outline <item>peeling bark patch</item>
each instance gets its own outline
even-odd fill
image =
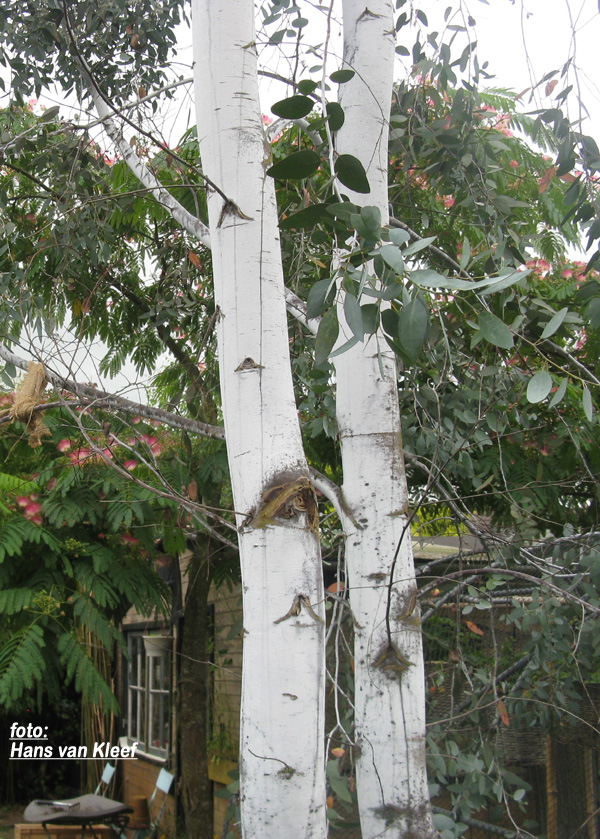
[[[308,478],[302,477],[294,481],[278,486],[273,487],[264,492],[261,501],[258,512],[252,520],[252,527],[261,528],[271,525],[284,523],[292,519],[296,519],[301,515],[305,515],[308,527],[315,533],[318,529],[318,510],[315,492]]]

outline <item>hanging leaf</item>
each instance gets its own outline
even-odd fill
[[[311,288],[308,295],[307,306],[307,317],[310,319],[320,316],[332,303],[335,292],[335,284],[328,278],[316,282]]]
[[[336,309],[332,306],[323,316],[320,322],[315,342],[315,366],[318,367],[326,362],[334,346],[338,336],[339,331],[339,327]]]
[[[378,207],[374,206],[367,206],[362,208],[360,214],[362,223],[371,231],[378,234],[381,226],[381,213]]]
[[[505,703],[501,700],[498,700],[497,707],[498,713],[503,724],[507,727],[510,725],[509,718]]]
[[[410,240],[410,234],[406,230],[397,228],[393,228],[389,230],[389,238],[392,243],[398,246],[405,244],[406,242]]]
[[[468,629],[475,634],[479,636],[483,636],[484,634],[483,630],[476,624],[472,621],[466,621],[465,624]]]
[[[293,229],[297,230],[312,227],[322,221],[327,220],[331,223],[331,217],[327,212],[326,204],[314,204],[288,216],[280,222],[280,229],[285,230]]]
[[[281,100],[274,104],[271,108],[272,113],[284,119],[299,119],[307,115],[313,108],[315,103],[313,99],[303,95],[294,95],[294,96]]]
[[[553,384],[551,375],[545,370],[540,370],[529,381],[527,389],[527,400],[531,403],[538,403],[544,400],[550,392]]]
[[[326,106],[327,113],[329,124],[331,131],[338,131],[343,126],[345,119],[344,111],[340,104],[336,102],[328,102]]]
[[[359,193],[366,194],[370,192],[370,188],[364,168],[362,164],[356,157],[346,154],[342,154],[337,157],[334,166],[336,175],[342,184],[352,190]]]
[[[567,388],[567,380],[563,379],[557,390],[551,400],[549,404],[549,408],[553,408],[562,401],[566,392]]]
[[[347,323],[355,337],[361,342],[364,337],[364,329],[362,317],[362,311],[357,299],[353,294],[346,292],[344,300],[344,313]]]
[[[303,150],[292,154],[282,160],[277,162],[267,170],[267,175],[279,180],[298,179],[302,179],[308,177],[317,170],[321,162],[321,158],[313,150]]]
[[[318,86],[318,82],[309,79],[305,79],[298,82],[297,88],[301,94],[308,95],[314,91]]]
[[[386,264],[394,270],[398,274],[402,276],[404,272],[404,263],[403,256],[399,248],[393,245],[384,245],[380,248],[379,253]]]
[[[543,194],[549,186],[557,171],[556,167],[550,167],[538,181],[538,190],[539,194]]]
[[[342,69],[332,73],[329,77],[331,81],[338,84],[342,84],[352,79],[355,75],[355,71],[348,69]]]
[[[361,306],[362,314],[362,320],[364,331],[368,334],[374,334],[379,326],[379,307],[375,304],[366,304]]]
[[[40,122],[46,122],[50,121],[55,118],[58,114],[60,110],[60,106],[52,106],[47,108],[44,112],[40,117]]]
[[[582,402],[585,415],[589,422],[592,422],[593,416],[593,405],[592,400],[591,393],[587,385],[584,385],[582,397]]]
[[[420,353],[427,335],[429,323],[428,310],[420,298],[414,298],[410,303],[403,308],[398,317],[398,338],[400,343],[410,360],[415,360]]]
[[[479,328],[483,337],[490,343],[500,348],[509,349],[513,348],[513,337],[507,325],[496,316],[489,312],[482,312],[479,317],[478,322]]]
[[[541,336],[543,338],[547,338],[554,334],[559,329],[563,322],[568,311],[568,307],[565,307],[556,313],[546,325]]]

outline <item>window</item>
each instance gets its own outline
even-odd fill
[[[166,758],[169,745],[171,706],[171,654],[147,656],[144,644],[142,632],[131,632],[127,634],[128,655],[126,684],[127,688],[126,704],[127,710],[125,722],[127,734],[130,743],[138,741],[140,750],[146,753]]]

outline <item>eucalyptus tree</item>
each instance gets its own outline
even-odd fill
[[[554,137],[555,165],[540,173],[533,194],[512,186],[513,163],[532,164],[534,153],[504,143],[505,124],[487,122],[490,105],[478,97],[479,65],[470,43],[456,60],[433,32],[409,51],[421,80],[393,89],[395,34],[409,23],[409,13],[383,0],[368,5],[343,2],[344,54],[331,73],[330,12],[325,15],[327,34],[314,79],[302,63],[303,9],[282,0],[265,6],[259,36],[251,0],[195,0],[192,19],[199,166],[192,131],[178,149],[167,148],[150,125],[158,97],[176,89],[165,82],[184,7],[178,3],[108,2],[96,5],[50,0],[1,11],[14,101],[3,113],[4,335],[14,347],[38,320],[49,329],[68,322],[82,338],[102,337],[110,346],[103,369],[117,371],[129,354],[139,370],[152,369],[165,346],[180,366],[162,379],[170,387],[169,410],[142,407],[53,371],[53,359],[44,356],[47,377],[86,404],[163,421],[190,433],[227,440],[235,526],[211,502],[162,475],[148,452],[157,491],[177,498],[214,538],[223,540],[221,525],[237,532],[244,594],[244,661],[241,752],[242,816],[244,835],[322,837],[327,833],[323,727],[325,618],[315,488],[326,495],[344,529],[356,647],[354,741],[363,836],[434,836],[425,772],[425,710],[419,610],[410,543],[411,502],[403,456],[400,402],[409,416],[410,483],[420,468],[426,497],[435,490],[471,525],[456,492],[476,479],[481,493],[497,479],[510,503],[523,488],[507,486],[507,470],[499,445],[486,470],[472,463],[508,431],[501,411],[534,435],[541,419],[520,421],[530,404],[549,415],[567,405],[585,431],[569,438],[576,454],[593,423],[597,374],[575,349],[579,329],[597,330],[598,282],[593,275],[585,285],[584,316],[536,289],[537,272],[523,267],[527,257],[560,253],[560,221],[590,222],[597,210],[592,176],[600,163],[593,141],[576,132],[555,108],[534,120],[537,137]],[[294,38],[290,94],[272,106],[284,135],[273,146],[266,135],[259,97],[257,52],[265,31],[270,49]],[[339,438],[343,475],[341,487],[308,464],[315,443],[300,434],[295,392],[310,409],[306,427]],[[52,109],[37,118],[24,103],[56,84],[96,116],[88,124],[60,121]],[[112,164],[89,137],[99,123],[110,137]],[[220,398],[214,396],[213,327],[217,335]],[[592,463],[584,458],[582,470],[595,490],[597,452]],[[573,210],[563,207],[559,178],[573,177],[565,198]],[[289,337],[286,308],[304,330]],[[17,354],[3,346],[8,376]],[[513,181],[531,187],[531,166]],[[503,384],[508,368],[519,372],[510,389]],[[290,357],[290,346],[301,346],[305,357]],[[588,233],[590,245],[599,237],[593,222]]]

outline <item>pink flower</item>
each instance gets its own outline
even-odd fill
[[[267,115],[263,114],[262,116],[262,120],[263,124],[268,126],[269,125],[273,123],[273,119]]]
[[[64,452],[71,448],[72,444],[71,440],[67,438],[65,438],[58,443],[57,447],[58,451],[63,452]]]
[[[71,463],[76,464],[83,463],[90,458],[91,452],[90,448],[79,448],[69,454],[69,459]]]
[[[141,417],[137,416],[133,417],[132,416],[131,423],[133,424],[137,424],[141,422]]]
[[[136,460],[132,459],[128,460],[123,463],[123,467],[127,470],[131,472],[132,471],[137,467],[138,463]]]
[[[139,544],[139,540],[134,537],[130,534],[126,533],[121,535],[121,541],[127,544]]]
[[[514,160],[511,160],[509,164],[512,169],[518,169],[519,167],[519,162],[513,159]]]
[[[445,196],[443,199],[443,205],[448,208],[452,207],[454,205],[455,201],[454,197],[450,196]]]
[[[29,505],[30,501],[30,497],[21,496],[16,498],[16,502],[19,507],[25,508]]]
[[[31,518],[35,516],[41,512],[41,504],[35,502],[31,502],[25,507],[24,514],[27,518]]]

